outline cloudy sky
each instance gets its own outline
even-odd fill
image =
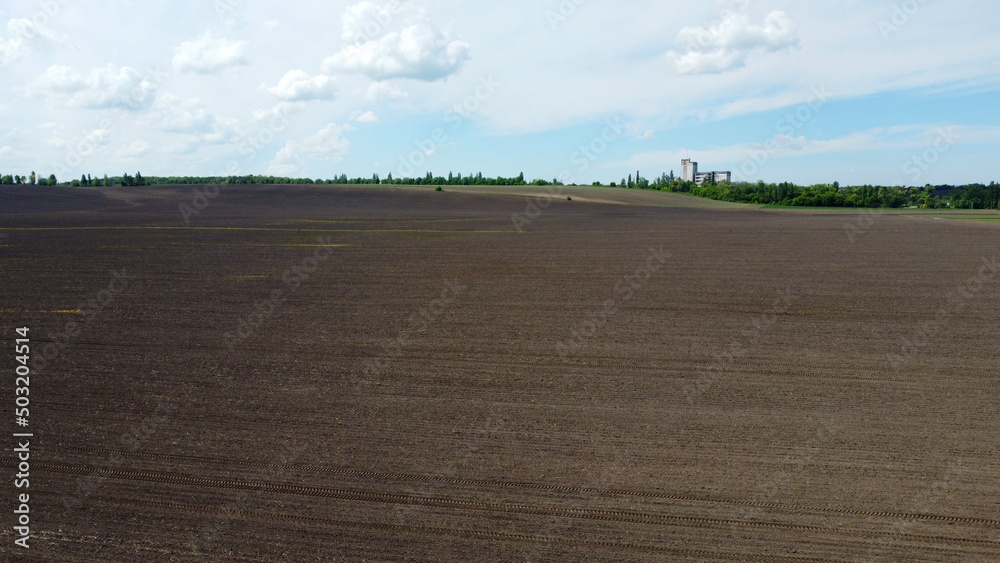
[[[61,179],[139,171],[146,175],[275,174],[303,177],[447,174],[517,175],[583,183],[616,181],[638,169],[645,178],[680,169],[680,159],[689,155],[705,170],[732,170],[738,180],[904,184],[987,182],[1000,179],[996,158],[1000,152],[1000,4],[987,0],[858,0],[799,2],[776,0],[675,1],[513,0],[486,3],[457,0],[341,1],[177,0],[37,0],[0,5],[0,173],[56,173]]]

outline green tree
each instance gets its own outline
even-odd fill
[[[57,185],[57,179],[55,175],[54,174],[50,174],[48,178],[48,184],[51,185]]]
[[[1000,186],[993,180],[987,188],[987,208],[996,209],[1000,208]]]
[[[29,184],[34,185],[35,185],[36,181],[36,174],[33,170],[30,174],[29,179]]]

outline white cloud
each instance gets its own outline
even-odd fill
[[[304,103],[300,102],[280,102],[269,108],[251,111],[251,122],[271,121],[277,119],[286,120],[290,116],[301,112],[304,107]]]
[[[432,81],[444,78],[456,72],[469,57],[469,44],[463,41],[449,38],[442,30],[432,23],[422,9],[398,4],[379,6],[366,1],[347,8],[342,18],[343,26],[343,38],[351,44],[324,60],[323,69],[328,72],[335,70],[361,73],[377,80],[392,78],[410,78],[427,81]],[[387,26],[397,26],[401,29],[385,31]]]
[[[794,23],[783,11],[774,10],[768,15],[762,24],[753,24],[746,13],[729,12],[716,24],[708,26],[686,27],[681,29],[677,37],[677,42],[684,45],[687,50],[682,55],[672,51],[667,56],[672,60],[677,71],[682,74],[708,74],[719,73],[745,66],[747,58],[754,52],[776,52],[797,47],[799,42]]]
[[[342,40],[351,43],[363,43],[373,39],[382,34],[388,26],[392,25],[396,15],[400,14],[403,10],[403,6],[397,1],[381,5],[368,1],[363,1],[346,8],[341,18],[342,22]]]
[[[647,141],[651,140],[656,137],[654,131],[651,130],[647,130],[641,134],[636,136],[635,139],[641,141]]]
[[[263,88],[269,93],[280,100],[289,101],[322,100],[330,100],[336,98],[335,78],[323,75],[311,76],[303,70],[291,70],[284,75],[276,86]]]
[[[803,136],[793,137],[789,135],[780,133],[775,135],[771,146],[778,150],[800,151],[806,148],[810,144],[807,138]]]
[[[368,111],[364,112],[357,111],[352,114],[351,119],[356,122],[361,123],[373,123],[378,121],[377,117],[372,111]]]
[[[1,147],[0,148],[0,155],[6,154],[12,150],[12,146],[6,145]]]
[[[59,65],[50,66],[50,67],[32,83],[32,90],[36,92],[42,90],[43,96],[46,92],[71,93],[77,92],[87,88],[87,84],[85,78],[77,72],[66,66]]]
[[[974,127],[939,124],[908,124],[898,126],[874,128],[862,131],[857,131],[829,139],[809,139],[801,135],[796,137],[778,133],[765,142],[731,145],[694,151],[680,150],[637,153],[624,160],[606,163],[603,168],[612,169],[660,168],[679,170],[680,160],[692,154],[692,159],[707,164],[706,168],[719,170],[731,165],[735,175],[741,167],[740,163],[754,162],[758,163],[785,158],[843,153],[890,151],[897,153],[920,152],[934,145],[937,140],[943,138],[955,144],[994,142],[1000,139],[1000,126],[986,125]],[[743,179],[738,174],[733,179]]]
[[[184,134],[178,142],[164,147],[165,152],[182,154],[194,152],[205,145],[220,144],[234,141],[239,133],[237,120],[218,116],[212,112],[199,99],[184,99],[171,95],[165,95],[156,102],[151,113],[140,123],[144,126],[168,132]]]
[[[56,132],[53,136],[42,139],[42,143],[46,146],[54,148],[63,148],[68,146],[69,142],[61,132]]]
[[[278,152],[270,164],[269,169],[272,173],[281,174],[294,173],[300,165],[309,160],[322,160],[336,162],[341,162],[350,150],[351,142],[342,136],[344,132],[354,130],[349,124],[340,125],[336,123],[330,123],[316,133],[299,141],[289,141]]]
[[[24,19],[10,19],[7,24],[8,38],[0,38],[0,66],[6,66],[19,58],[26,47],[25,37],[21,33],[23,25],[32,26],[31,21]]]
[[[143,156],[149,153],[151,149],[151,145],[147,142],[143,140],[136,140],[128,145],[122,146],[116,153],[118,157],[129,158],[134,158]]]
[[[56,130],[52,132],[51,136],[43,139],[42,144],[49,147],[59,149],[74,149],[79,153],[90,153],[97,149],[107,144],[111,134],[111,129],[98,128],[89,131],[85,131],[78,137],[70,139],[65,136],[62,130]]]
[[[406,98],[410,95],[387,82],[373,82],[368,86],[363,95],[365,99],[369,101],[380,102],[389,99],[402,99]]]
[[[181,43],[175,50],[173,61],[174,70],[178,72],[193,72],[205,74],[213,73],[229,67],[248,64],[245,54],[246,41],[239,41],[223,39],[213,39],[211,32],[207,32],[197,39]]]
[[[143,121],[147,125],[167,132],[192,133],[201,133],[211,131],[219,121],[218,117],[211,113],[201,101],[197,99],[186,100],[170,94],[160,97],[153,106],[151,114]]]
[[[17,38],[6,39],[0,38],[0,66],[6,66],[18,58],[22,50],[23,41]]]
[[[0,38],[0,66],[5,66],[19,59],[29,47],[30,41],[39,37],[53,42],[58,40],[52,31],[37,25],[25,18],[9,19],[6,26],[8,38]]]
[[[141,76],[133,69],[129,67],[116,68],[109,64],[102,68],[93,68],[86,77],[66,66],[56,65],[50,67],[29,86],[29,92],[46,98],[52,101],[63,101],[69,107],[100,109],[117,107],[133,110],[138,110],[147,107],[153,102],[155,95],[155,85]]]

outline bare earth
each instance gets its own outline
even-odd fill
[[[511,215],[526,213],[525,194],[546,191],[306,186],[225,188],[186,224],[177,206],[192,203],[192,186],[85,190],[2,186],[0,190],[0,320],[5,374],[14,372],[14,327],[30,326],[34,367],[31,385],[31,548],[14,547],[14,384],[9,376],[0,390],[6,479],[0,560],[37,561],[995,561],[1000,559],[1000,418],[997,322],[1000,317],[1000,222],[947,214],[763,210],[667,194],[568,188],[517,232]]]

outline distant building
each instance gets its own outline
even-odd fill
[[[684,181],[695,181],[695,177],[697,176],[698,172],[697,173],[698,164],[697,162],[693,162],[689,159],[682,159],[682,170],[681,179]]]
[[[723,172],[715,172],[699,173],[695,175],[695,183],[699,186],[706,182],[725,183],[731,182],[731,172],[727,171]]]
[[[731,182],[732,174],[728,171],[718,171],[698,173],[698,163],[694,162],[689,159],[682,159],[682,172],[681,179],[684,181],[691,181],[695,183],[699,186],[706,182],[727,183]]]

